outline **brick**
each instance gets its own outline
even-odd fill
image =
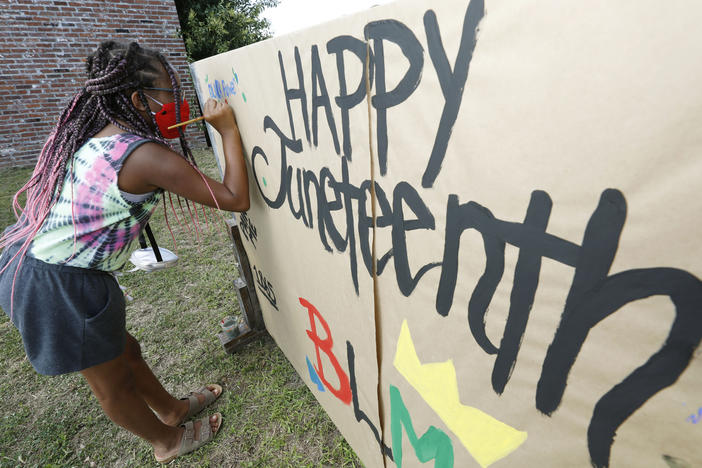
[[[13,0],[13,16],[5,18],[0,26],[0,74],[4,79],[0,85],[0,114],[6,117],[0,126],[0,140],[3,146],[15,149],[11,156],[0,156],[0,167],[33,165],[59,114],[68,103],[72,95],[85,81],[84,62],[87,55],[104,39],[138,40],[143,46],[166,51],[169,60],[179,73],[189,101],[195,104],[195,96],[185,57],[185,50],[181,39],[173,36],[180,27],[173,0],[137,0],[129,2],[120,1],[107,3],[96,0]],[[190,128],[186,132],[193,147],[205,145],[205,135]],[[24,121],[32,119],[31,129],[24,128]]]

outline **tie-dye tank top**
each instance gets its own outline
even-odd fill
[[[59,197],[33,241],[30,251],[31,256],[47,263],[110,271],[121,268],[127,261],[131,252],[138,242],[138,235],[149,219],[159,201],[162,191],[158,190],[145,200],[137,203],[126,200],[120,192],[117,181],[119,172],[127,156],[139,146],[149,140],[130,134],[125,133],[106,137],[89,139],[75,154],[72,164],[67,174]]]

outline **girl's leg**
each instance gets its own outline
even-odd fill
[[[123,354],[114,360],[82,370],[82,374],[86,379],[104,411],[112,421],[149,442],[153,446],[156,457],[163,458],[176,453],[180,445],[184,428],[168,426],[157,418],[137,389],[135,377]],[[219,422],[216,418],[210,418],[210,424],[213,431],[218,430]],[[195,424],[195,439],[199,439],[199,424]]]
[[[131,334],[127,333],[127,340],[124,354],[125,360],[129,367],[134,377],[134,383],[137,391],[149,406],[157,413],[159,418],[166,424],[171,425],[176,425],[183,419],[189,408],[189,404],[187,400],[182,400],[175,398],[166,391],[151,370],[147,363],[143,359],[140,346],[138,342]],[[205,399],[204,395],[196,394],[201,403]],[[210,388],[211,391],[216,392],[215,388]]]

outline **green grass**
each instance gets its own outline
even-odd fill
[[[169,218],[177,240],[178,266],[162,271],[124,273],[118,280],[135,299],[127,305],[127,329],[140,341],[145,358],[164,385],[172,394],[181,396],[205,383],[219,382],[226,391],[213,407],[225,418],[222,429],[213,442],[189,455],[176,459],[170,467],[247,467],[360,466],[359,460],[277,346],[270,338],[252,343],[234,355],[226,354],[217,337],[219,320],[225,316],[240,314],[233,283],[237,275],[232,248],[223,221],[210,217],[210,230],[203,224],[199,243],[185,226],[179,226],[171,214]],[[95,466],[104,467],[128,467],[155,466],[150,445],[114,424],[104,414],[80,374],[49,377],[38,375],[26,359],[20,337],[5,315],[0,313],[0,367],[4,370],[0,379],[0,467],[34,466],[47,467]],[[14,221],[10,207],[12,195],[29,177],[31,169],[0,170],[0,229]],[[174,250],[162,211],[160,206],[150,223],[161,246]],[[198,162],[205,172],[216,177],[217,169],[211,151],[197,151]]]
[[[0,231],[10,224],[14,223],[15,219],[12,207],[12,200],[15,194],[24,184],[29,178],[32,172],[32,168],[7,168],[0,171]],[[24,197],[21,197],[20,200],[23,205]]]

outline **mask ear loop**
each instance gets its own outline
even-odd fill
[[[152,89],[150,88],[142,88],[139,93],[141,97],[140,99],[142,103],[149,111],[151,124],[155,127],[156,136],[161,139],[160,141],[170,148],[174,150],[173,146],[169,143],[160,130],[159,126],[154,117],[159,113],[152,111],[148,102],[147,97],[153,100],[162,106],[164,105],[154,98],[143,91],[143,89]]]
[[[162,108],[163,106],[163,104],[154,98],[149,95],[145,93],[144,94],[145,96],[151,99],[161,106]],[[153,112],[149,107],[150,112],[155,115],[158,112]]]

